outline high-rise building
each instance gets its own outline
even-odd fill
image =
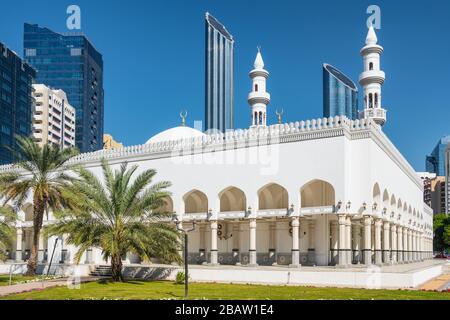
[[[54,90],[42,84],[33,84],[34,89],[33,96],[35,100],[35,105],[33,115],[33,137],[39,145],[50,144],[58,145],[62,148],[75,147],[75,125],[76,121],[75,114],[75,110],[69,103],[66,93],[62,90]]]
[[[358,90],[354,82],[340,71],[334,67],[328,64],[323,64],[323,113],[324,117],[345,116],[350,119],[355,120],[358,118]]]
[[[122,143],[115,141],[113,137],[109,134],[104,134],[103,139],[103,148],[106,149],[119,149],[124,147]]]
[[[445,176],[445,152],[446,148],[450,143],[450,134],[449,136],[445,136],[440,139],[430,155],[426,157],[426,171],[434,173],[439,176]]]
[[[448,144],[445,153],[445,194],[446,212],[448,214],[450,214],[450,144]]]
[[[103,77],[103,61],[102,56],[85,36],[81,34],[62,34],[54,32],[47,28],[25,23],[24,28],[24,52],[25,58],[37,71],[36,82],[44,84],[50,87],[62,89],[67,95],[68,100],[76,110],[76,145],[82,153],[103,149],[103,128],[104,106]]]
[[[383,47],[378,44],[378,40],[373,26],[371,24],[366,38],[365,45],[361,50],[360,53],[363,58],[364,64],[364,70],[361,74],[359,80],[360,84],[363,88],[364,92],[364,109],[360,115],[361,118],[372,119],[382,127],[386,122],[386,111],[382,105],[382,99],[381,88],[385,80],[385,73],[381,70],[380,61],[381,55],[384,51]]]
[[[33,101],[32,94],[32,86],[33,80],[36,75],[35,70],[21,59],[16,53],[9,49],[2,43],[0,43],[0,163],[5,164],[13,162],[18,159],[16,157],[17,145],[15,141],[15,135],[26,136],[30,136],[31,130]]]
[[[424,172],[422,173],[418,173],[421,178],[423,182],[424,190],[424,201],[427,205],[433,209],[433,213],[436,214],[445,213],[447,200],[446,199],[446,180],[444,176],[438,176],[434,173]]]
[[[233,37],[220,22],[208,13],[206,13],[205,26],[205,45],[206,49],[205,60],[205,131],[216,130],[224,132],[229,129],[234,129],[234,78],[234,41]]]

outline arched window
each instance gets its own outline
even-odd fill
[[[373,108],[373,96],[371,92],[369,95],[369,108]]]
[[[369,70],[373,70],[374,64],[373,66],[373,62],[370,62],[369,65]]]
[[[375,107],[378,108],[378,95],[379,94],[375,93]]]
[[[255,92],[258,92],[258,84],[255,84]]]

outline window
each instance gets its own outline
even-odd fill
[[[258,92],[258,84],[255,84],[255,92]]]
[[[373,70],[373,66],[374,66],[372,61],[371,63],[370,61],[369,66],[369,70]]]

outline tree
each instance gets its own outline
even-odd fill
[[[31,254],[27,264],[27,275],[34,276],[36,274],[39,238],[43,223],[44,214],[50,210],[54,211],[59,210],[64,206],[68,204],[63,196],[63,191],[71,179],[66,172],[69,168],[67,161],[79,152],[74,148],[61,149],[59,146],[46,144],[42,147],[35,143],[33,139],[19,136],[17,139],[21,161],[17,163],[16,169],[0,174],[0,193],[4,198],[4,203],[13,202],[15,207],[20,208],[30,196],[33,200],[33,234]]]
[[[439,214],[434,216],[434,221],[433,225],[434,231],[434,248],[438,251],[442,253],[442,254],[450,248],[450,216],[443,214]]]
[[[66,190],[67,196],[77,203],[76,207],[62,210],[58,214],[58,221],[47,229],[49,234],[67,234],[67,243],[75,245],[78,249],[75,255],[75,259],[78,264],[82,255],[89,247],[101,247],[104,260],[110,259],[113,281],[123,281],[122,270],[122,257],[131,252],[145,260],[155,257],[161,259],[164,263],[179,262],[180,258],[178,253],[179,235],[174,227],[164,222],[163,218],[169,218],[171,213],[160,213],[158,209],[164,206],[165,200],[171,194],[165,190],[172,185],[168,182],[161,182],[150,185],[156,174],[156,170],[147,170],[134,177],[138,166],[127,169],[127,163],[122,164],[118,170],[113,171],[104,158],[101,163],[103,178],[101,182],[92,172],[80,166],[74,170],[78,177]]]
[[[16,218],[15,212],[7,207],[3,206],[0,209],[0,261],[6,260],[7,256],[7,250],[11,249],[12,241],[14,237],[14,232],[13,223]]]

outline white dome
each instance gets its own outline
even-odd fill
[[[175,127],[161,132],[157,134],[148,140],[146,144],[162,142],[167,141],[171,141],[190,138],[206,136],[203,132],[193,128],[182,126],[178,126],[180,127]]]

